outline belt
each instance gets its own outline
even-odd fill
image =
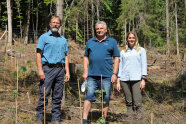
[[[65,64],[60,63],[54,64],[53,64],[45,63],[47,64],[43,64],[43,66],[47,66],[51,68],[54,67],[58,67],[56,68],[61,67],[65,67]]]

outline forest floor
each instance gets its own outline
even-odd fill
[[[36,110],[35,110],[39,96],[38,92],[39,82],[37,76],[37,72],[35,60],[35,53],[36,44],[25,45],[16,43],[12,47],[6,50],[7,55],[4,53],[5,49],[1,43],[0,46],[0,114],[0,124],[13,124],[17,122],[19,124],[31,124],[35,123]],[[184,124],[186,121],[186,107],[185,103],[186,97],[186,81],[185,77],[186,69],[186,62],[182,54],[181,60],[177,58],[176,55],[172,55],[168,58],[167,58],[163,49],[159,48],[154,48],[150,50],[147,50],[148,62],[148,79],[145,90],[142,91],[143,97],[144,114],[145,115],[143,124]],[[79,45],[72,41],[68,41],[69,51],[69,58],[71,70],[71,81],[65,84],[65,90],[66,92],[65,99],[62,106],[62,113],[61,120],[67,124],[80,124],[83,101],[86,94],[81,92],[79,98],[78,83],[77,79],[80,79],[80,86],[84,80],[81,80],[83,56],[84,52]],[[110,109],[108,115],[109,124],[134,124],[140,122],[136,118],[128,119],[126,116],[126,108],[123,94],[116,91],[115,84],[112,87],[112,92],[111,96]],[[99,123],[98,121],[101,116],[101,105],[98,99],[93,105],[89,117],[89,121],[93,124]],[[49,99],[46,115],[46,123],[51,124],[51,99]],[[184,47],[181,54],[185,53]],[[16,91],[18,85],[19,92]],[[19,70],[17,79],[17,70]],[[171,51],[174,53],[175,49]]]

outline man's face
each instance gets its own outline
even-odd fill
[[[61,25],[60,22],[61,21],[57,18],[53,18],[50,22],[49,27],[50,25],[50,28],[53,33],[57,33]]]
[[[102,37],[106,35],[107,31],[107,29],[106,29],[104,24],[97,24],[96,27],[96,33],[98,37]]]

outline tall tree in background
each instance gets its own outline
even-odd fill
[[[177,14],[177,3],[176,2],[178,1],[175,0],[175,15],[176,29],[176,37],[177,51],[177,55],[179,58],[179,44],[178,31],[178,27]]]
[[[65,31],[67,19],[69,17],[71,10],[74,5],[75,0],[72,0],[70,4],[66,3],[66,6],[64,10],[64,15],[63,13],[64,16],[62,24],[62,29],[63,37],[65,35]]]
[[[30,20],[30,16],[31,4],[31,0],[28,0],[27,2],[28,6],[27,13],[27,21],[25,31],[25,37],[24,44],[28,44],[28,39],[29,35],[27,34],[29,34]]]
[[[186,13],[186,0],[184,0],[185,10],[185,15]]]
[[[94,9],[95,11],[94,6],[94,0],[91,0],[91,21],[92,19],[91,25],[92,33],[92,37],[94,37],[95,36],[94,31],[94,19],[95,21],[94,16],[94,11],[95,13]]]
[[[62,22],[63,16],[63,6],[64,0],[57,0],[56,3],[56,12],[57,16],[59,16]],[[60,35],[62,32],[62,25],[59,30]]]
[[[100,15],[99,11],[100,5],[100,0],[96,0],[96,10],[97,18],[98,22],[100,19]]]
[[[12,45],[12,15],[11,4],[11,0],[7,0],[7,8],[8,22],[8,45],[7,43],[8,46]]]
[[[19,20],[18,19],[19,24],[18,26],[20,29],[20,33],[22,39],[22,31],[23,33],[22,28],[22,20],[23,18],[21,14],[21,8],[20,4],[21,0],[15,0],[16,6],[18,7],[16,7],[18,15],[17,17]]]
[[[167,44],[167,48],[166,53],[169,58],[170,55],[170,41],[169,28],[169,0],[166,0],[166,32]]]
[[[86,13],[86,27],[87,25],[86,30],[86,35],[87,37],[86,38],[88,41],[89,37],[89,0],[86,0],[86,11],[85,9]]]

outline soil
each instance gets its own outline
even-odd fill
[[[108,117],[109,124],[132,124],[136,123],[147,124],[151,123],[158,124],[184,124],[186,120],[185,105],[185,93],[186,87],[184,87],[184,83],[186,83],[185,77],[183,75],[186,70],[186,63],[183,56],[180,60],[175,55],[171,55],[168,59],[162,52],[162,50],[153,49],[147,50],[148,62],[148,79],[145,90],[142,91],[143,96],[144,114],[143,123],[136,117],[131,118],[127,117],[126,108],[123,93],[118,93],[115,88],[115,84],[113,85],[112,90],[110,106]],[[31,44],[25,45],[16,43],[12,47],[8,49],[4,49],[3,45],[1,45],[0,50],[0,109],[0,124],[9,124],[16,123],[16,119],[18,124],[31,124],[35,123],[35,119],[37,102],[39,97],[38,91],[39,81],[37,77],[37,71],[35,61],[35,53],[36,44]],[[82,107],[85,94],[81,92],[79,98],[78,83],[77,79],[80,79],[80,85],[84,82],[80,77],[82,73],[82,66],[84,50],[78,44],[73,41],[68,41],[69,51],[69,62],[73,64],[70,65],[75,65],[76,69],[74,70],[72,69],[71,81],[65,84],[65,99],[63,99],[61,121],[67,124],[80,124],[81,119]],[[101,100],[97,100],[93,105],[89,115],[89,119],[88,119],[91,124],[96,124],[101,116],[101,104],[98,102]],[[49,99],[46,115],[46,123],[51,124],[51,99]],[[16,75],[17,67],[19,68],[18,81],[17,80]],[[17,89],[17,81],[19,91],[17,97],[16,87]]]

